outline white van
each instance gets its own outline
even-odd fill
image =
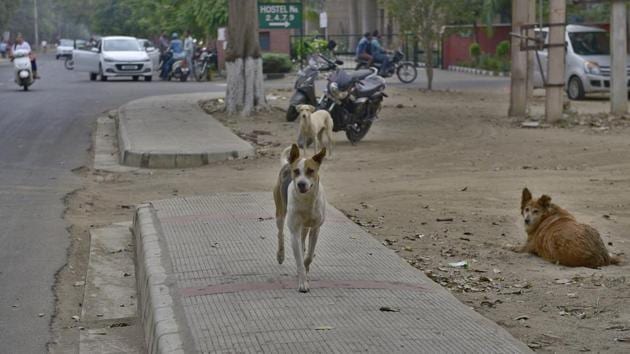
[[[608,32],[600,28],[575,25],[567,25],[565,33],[566,54],[565,65],[565,86],[569,98],[575,100],[584,98],[587,93],[598,92],[610,92],[610,40]],[[544,87],[538,61],[534,57],[534,87]],[[547,71],[548,51],[545,49],[538,52],[540,63],[547,79]],[[544,28],[539,32],[545,39],[545,44],[548,44],[548,28]],[[626,68],[630,71],[630,59]]]

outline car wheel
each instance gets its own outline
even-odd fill
[[[580,100],[584,98],[585,94],[583,85],[581,81],[578,76],[573,76],[569,81],[567,91],[568,97],[572,100]]]
[[[90,80],[92,81],[96,81],[98,74],[96,73],[90,73]]]
[[[107,81],[108,77],[104,75],[102,68],[102,66],[99,66],[99,71],[100,81]]]
[[[144,79],[146,82],[151,82],[152,80],[152,76],[145,76]]]

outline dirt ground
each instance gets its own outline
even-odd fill
[[[538,352],[630,352],[630,282],[626,279],[630,266],[630,217],[628,195],[630,188],[630,121],[596,114],[587,117],[570,115],[566,124],[542,129],[523,129],[518,121],[506,117],[508,97],[505,93],[429,92],[416,90],[388,89],[390,95],[381,114],[364,141],[352,147],[342,132],[335,134],[334,158],[324,162],[322,177],[329,201],[416,268],[450,290],[461,301],[500,325]],[[140,171],[126,174],[111,174],[85,169],[76,172],[85,177],[85,187],[69,196],[67,217],[75,241],[72,252],[85,250],[88,228],[131,219],[134,204],[169,197],[229,191],[271,191],[277,177],[280,150],[296,139],[297,125],[284,121],[284,111],[276,109],[252,119],[216,117],[258,147],[258,158],[224,162],[197,169]],[[524,242],[525,234],[519,212],[521,189],[526,186],[537,196],[543,193],[551,195],[554,202],[574,213],[580,221],[589,223],[599,230],[610,251],[621,256],[624,264],[600,269],[570,268],[552,264],[534,256],[510,252],[507,248]],[[61,295],[68,299],[57,320],[59,328],[72,327],[71,313],[74,288],[67,286]],[[606,102],[596,99],[572,105],[578,110],[606,110]],[[74,275],[67,273],[62,283],[71,284],[80,278],[83,258],[74,256]],[[274,90],[272,105],[285,106],[290,92]],[[468,268],[452,267],[449,263],[467,261]],[[545,103],[538,97],[533,112]]]

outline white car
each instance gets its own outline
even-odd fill
[[[134,37],[118,36],[102,37],[97,45],[89,50],[74,49],[73,54],[75,71],[90,72],[90,80],[95,81],[99,76],[101,81],[106,81],[110,77],[132,77],[135,82],[142,76],[145,81],[151,81],[153,73],[153,63],[146,50],[140,47],[138,40]]]
[[[610,43],[609,34],[601,28],[576,25],[566,25],[565,40],[566,49],[565,56],[565,86],[569,98],[573,100],[584,98],[586,94],[594,92],[609,92],[610,88],[611,59],[610,54]],[[534,69],[534,87],[543,87],[543,80],[540,69],[541,65],[546,80],[547,76],[548,50],[537,51],[540,61],[540,66],[535,58]],[[548,28],[543,28],[538,34],[546,39],[544,44],[548,44]],[[627,63],[627,69],[630,73],[630,57]]]
[[[61,39],[56,49],[56,58],[57,60],[63,57],[71,57],[73,52],[74,46],[74,41],[70,39]]]

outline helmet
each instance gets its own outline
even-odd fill
[[[177,32],[173,32],[172,35],[172,39],[178,39],[178,34]]]

